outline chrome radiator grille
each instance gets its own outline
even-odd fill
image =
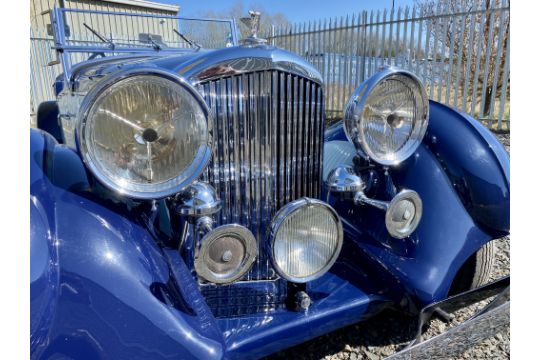
[[[244,280],[268,280],[276,278],[268,257],[265,245],[270,221],[277,211],[288,202],[304,196],[318,198],[320,194],[322,157],[322,140],[324,127],[323,94],[320,85],[303,77],[279,71],[262,71],[222,78],[202,83],[200,89],[214,116],[214,154],[204,178],[216,188],[223,205],[218,217],[218,225],[234,223],[242,224],[250,229],[258,241],[259,255],[251,271]]]

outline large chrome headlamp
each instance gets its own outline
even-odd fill
[[[171,195],[183,189],[197,179],[208,163],[212,152],[212,124],[208,109],[200,94],[181,78],[169,73],[152,69],[147,71],[138,70],[119,74],[110,79],[105,80],[88,94],[84,101],[80,111],[77,140],[84,161],[99,181],[109,188],[130,197],[142,199],[153,199]]]
[[[361,154],[382,165],[395,165],[406,159],[416,151],[424,136],[428,125],[429,115],[429,106],[427,94],[419,79],[413,74],[407,71],[389,67],[376,74],[359,86],[350,98],[345,110],[344,119],[345,130],[349,139]]]
[[[313,280],[323,275],[334,264],[338,257],[342,246],[343,236],[342,224],[338,215],[329,205],[319,200],[307,198],[302,198],[286,204],[275,216],[272,222],[270,238],[271,252],[273,264],[280,276],[292,282],[303,283]]]

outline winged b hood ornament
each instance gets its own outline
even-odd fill
[[[265,43],[266,40],[258,37],[258,33],[260,29],[260,20],[261,12],[249,10],[249,17],[240,18],[240,20],[250,31],[250,36],[242,40],[246,44],[254,44]]]

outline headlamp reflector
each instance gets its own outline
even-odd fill
[[[79,140],[81,152],[85,161],[96,177],[107,187],[131,197],[145,199],[165,197],[180,191],[196,179],[204,169],[211,155],[211,134],[207,108],[197,92],[180,79],[175,79],[159,73],[152,74],[125,76],[98,87],[94,92],[88,95],[88,99],[83,107],[79,132]]]

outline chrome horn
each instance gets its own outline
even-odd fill
[[[357,205],[369,205],[381,210],[385,211],[385,223],[387,230],[392,237],[400,239],[406,238],[417,228],[422,216],[422,202],[420,196],[415,191],[406,189],[401,191],[390,201],[384,201],[368,198],[364,192],[366,186],[362,178],[355,173],[352,167],[341,165],[332,170],[327,180],[326,185],[331,194],[343,200],[351,200]]]
[[[204,235],[212,230],[214,223],[212,216],[221,209],[221,200],[219,199],[215,190],[212,186],[204,182],[196,181],[185,190],[177,195],[176,200],[176,212],[188,219],[184,226],[179,244],[179,249],[181,249],[189,233],[192,232],[193,238],[202,238]]]

